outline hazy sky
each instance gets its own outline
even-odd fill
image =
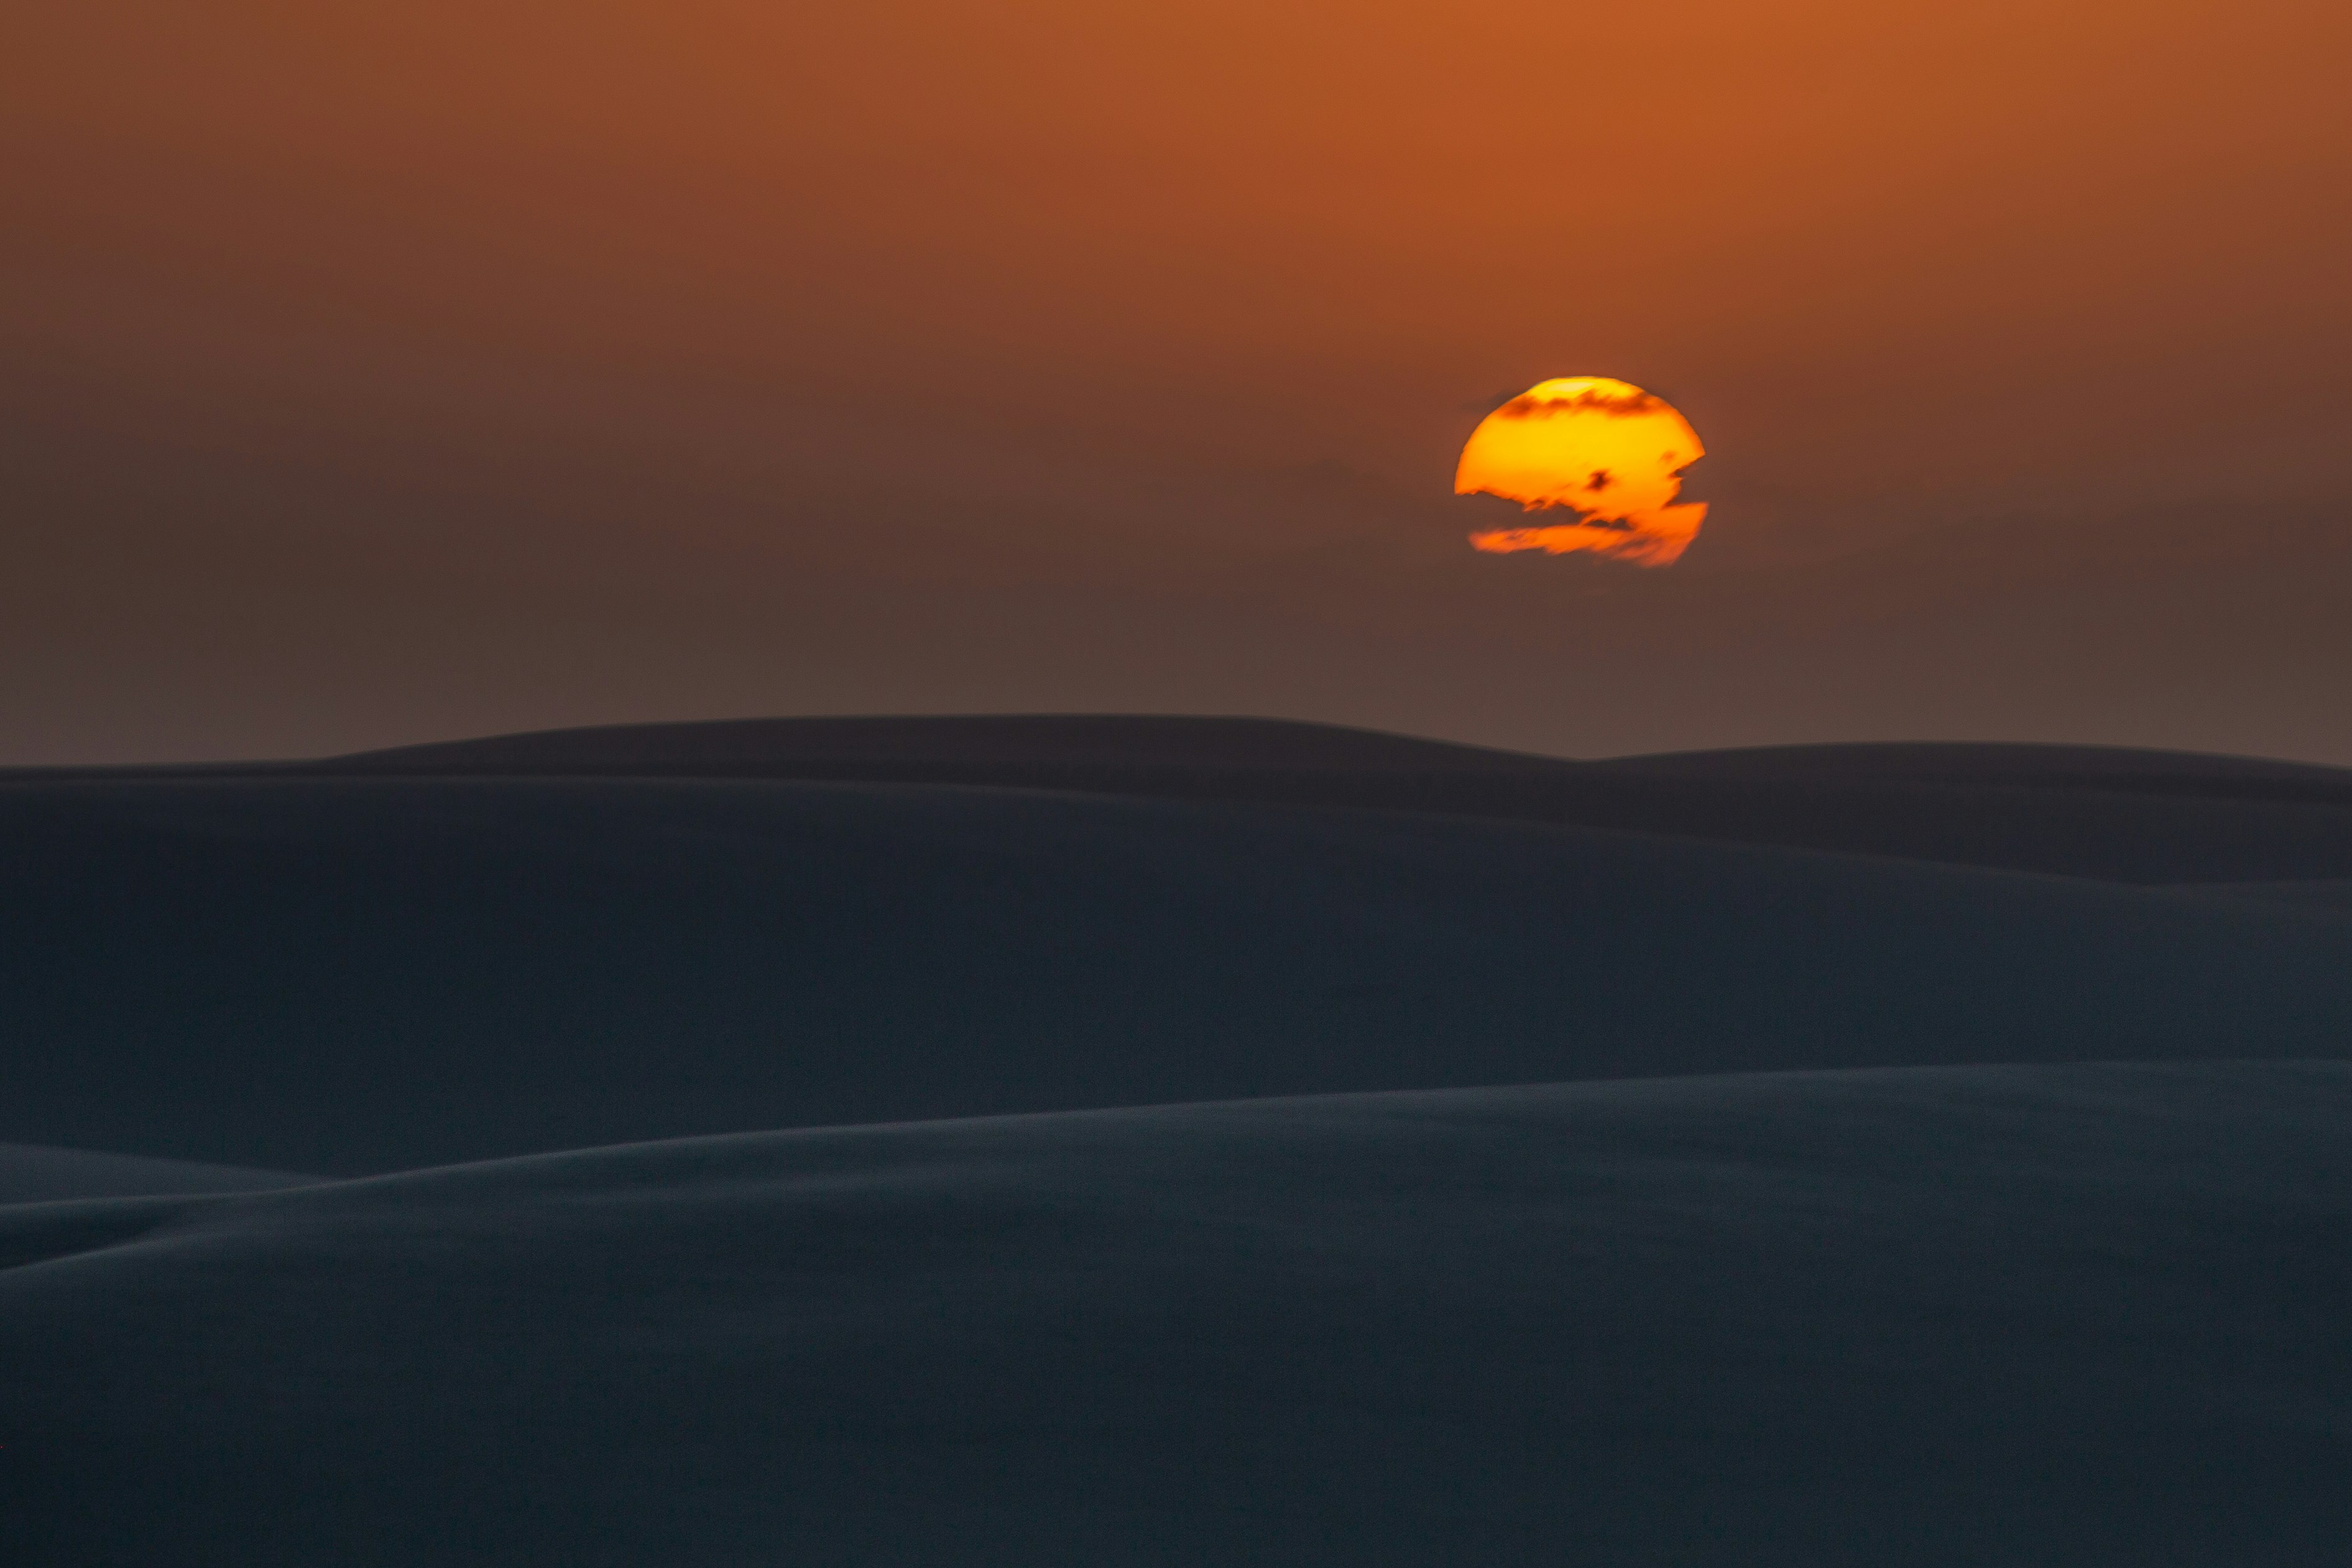
[[[1578,754],[1787,740],[1906,737],[2077,739],[2352,759],[2352,99],[2341,85],[2352,11],[2318,0],[1911,5],[1698,0],[1671,7],[1213,0],[870,0],[824,10],[763,0],[75,1],[0,18],[0,763],[290,754],[562,723],[764,713],[1080,709],[1252,712],[1336,720]],[[1455,453],[1485,410],[1542,378],[1616,375],[1670,397],[1707,445],[1685,495],[1711,508],[1701,539],[1673,569],[1473,552],[1463,536],[1517,516],[1506,501],[1450,495]]]

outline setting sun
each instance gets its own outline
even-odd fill
[[[1473,532],[1469,541],[1480,551],[1498,553],[1538,550],[1556,554],[1587,552],[1650,567],[1668,566],[1680,557],[1699,531],[1707,508],[1702,503],[1675,504],[1683,471],[1706,454],[1694,430],[1675,408],[1637,386],[1608,378],[1577,377],[1546,380],[1493,411],[1475,430],[1462,453],[1454,486],[1457,495],[1490,494],[1518,501],[1528,512],[1559,510],[1574,514],[1573,521]]]

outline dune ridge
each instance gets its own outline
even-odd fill
[[[605,727],[494,737],[316,760],[181,769],[24,770],[0,773],[0,784],[197,781],[266,777],[749,779],[1034,789],[1136,797],[1428,813],[1617,829],[2146,883],[2352,877],[2352,772],[2289,763],[2112,748],[1974,744],[1801,746],[1575,762],[1330,726],[1249,719],[1105,714],[763,720]]]

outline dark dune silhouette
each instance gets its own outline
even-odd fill
[[[2352,803],[2352,772],[2307,763],[2114,747],[1942,742],[1803,745],[1673,753],[1580,762],[1323,724],[1235,717],[1045,714],[782,719],[593,727],[404,747],[310,763],[331,771],[788,777],[858,776],[920,782],[990,782],[992,770],[1073,768],[1163,768],[1236,774],[1332,772],[1567,776],[1598,771],[1662,776],[1750,780],[1885,781]]]
[[[1915,742],[1821,744],[1683,752],[1607,760],[1586,766],[1658,777],[1878,782],[2041,790],[2068,790],[2352,805],[2352,771],[2295,762],[2129,748],[2007,743]]]
[[[2346,1241],[2352,1237],[2352,1068],[2287,1063],[1848,1072],[1297,1100],[769,1135],[596,1151],[257,1195],[0,1207],[0,1363],[7,1366],[0,1501],[15,1561],[111,1565],[830,1563],[982,1565],[1608,1563],[1730,1568],[2140,1568],[2147,1563],[2335,1564],[2352,1521]]]
[[[1241,717],[1040,714],[1011,715],[805,718],[614,726],[554,731],[400,748],[327,760],[312,766],[333,771],[445,773],[533,773],[762,777],[858,776],[926,782],[990,782],[996,769],[1162,768],[1201,773],[1333,771],[1375,773],[1562,772],[1578,765],[1562,760],[1332,725]],[[834,775],[816,771],[831,767],[874,771]]]
[[[2352,772],[2295,763],[2112,748],[1946,744],[1791,747],[1573,762],[1327,726],[1248,719],[1078,715],[763,720],[571,730],[415,747],[314,761],[181,770],[20,770],[0,777],[37,781],[290,776],[717,778],[968,785],[1225,802],[1423,812],[1597,827],[2154,884],[2352,878]]]

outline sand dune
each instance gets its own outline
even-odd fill
[[[2352,1517],[2345,1240],[2352,1235],[2352,1067],[2279,1064],[1849,1072],[1282,1101],[760,1136],[607,1150],[259,1195],[0,1209],[0,1355],[9,1368],[0,1512],[27,1561],[125,1565],[730,1563],[940,1564],[1591,1563],[1809,1567],[2336,1563]]]
[[[181,776],[688,777],[974,785],[1192,800],[1424,812],[1608,828],[2151,884],[2352,877],[2352,773],[2296,763],[2111,748],[2001,745],[1806,746],[1571,762],[1327,726],[1257,720],[1100,715],[807,719],[608,727],[489,738],[315,761],[162,772]],[[79,778],[156,778],[157,770],[98,770]]]
[[[0,1205],[83,1199],[257,1191],[305,1184],[317,1179],[286,1173],[208,1165],[73,1150],[0,1143]]]
[[[890,768],[941,770],[955,779],[974,783],[997,768],[1126,767],[1238,773],[1296,770],[1372,772],[1563,772],[1578,766],[1568,761],[1333,725],[1239,717],[1043,714],[1017,715],[802,718],[594,727],[491,737],[373,752],[308,764],[332,771],[436,773],[552,773],[615,776],[639,774],[758,777],[828,776],[813,771],[830,765],[873,770],[873,777],[890,777]]]
[[[2212,895],[2250,899],[2291,904],[2310,909],[2334,910],[2352,913],[2352,880],[2330,880],[2262,881],[2239,883],[2191,884],[2188,889]]]
[[[2025,744],[1924,742],[1823,744],[1750,748],[1628,757],[1585,764],[1591,768],[1660,776],[1674,775],[1756,781],[1773,779],[1866,781],[2176,795],[2223,799],[2263,799],[2352,805],[2352,772],[2302,763],[2133,748]]]
[[[827,767],[870,769],[864,776],[892,777],[891,769],[934,769],[976,783],[999,767],[1156,767],[1242,773],[1318,771],[1528,774],[1556,777],[1599,772],[1706,778],[1878,781],[2294,799],[2352,805],[2352,772],[2298,763],[2115,747],[1948,742],[1794,745],[1659,754],[1581,762],[1325,724],[1234,717],[1044,714],[1025,715],[801,718],[595,727],[488,737],[373,752],[301,765],[337,772],[816,777]]]
[[[882,1565],[1600,1563],[1686,1568],[2335,1563],[2352,1524],[2352,815],[2340,773],[2258,762],[2050,748],[1809,748],[1573,763],[1297,725],[1075,719],[827,721],[585,731],[304,764],[10,774],[0,782],[0,1514],[11,1559],[112,1568],[814,1563]]]
[[[1241,719],[1047,715],[963,718],[817,719],[613,727],[504,737],[372,753],[315,764],[333,771],[604,776],[728,776],[986,784],[1186,798],[1427,811],[1624,829],[2141,882],[2352,876],[2352,773],[2308,764],[2120,748],[2001,744],[1885,744],[1792,746],[1571,762],[1320,725]]]
[[[1717,1071],[2011,1060],[2336,1056],[2352,1041],[2352,922],[2327,910],[1897,861],[1462,818],[956,788],[677,781],[290,780],[19,784],[0,792],[0,992],[12,1052],[0,1138],[230,1164],[348,1173],[700,1132],[1228,1098]]]

